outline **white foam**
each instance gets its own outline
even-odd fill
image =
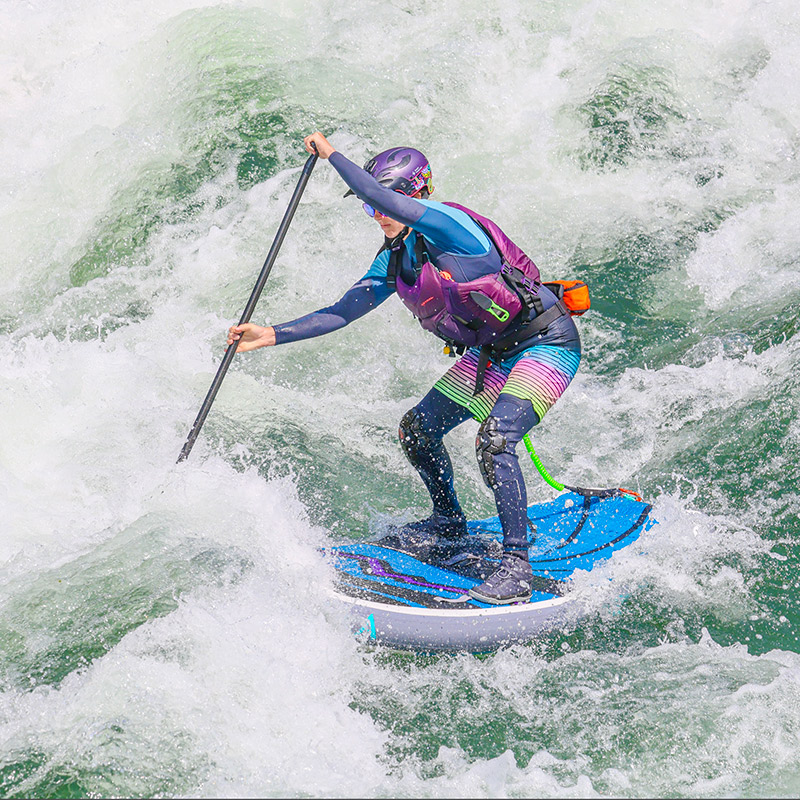
[[[288,125],[331,126],[335,144],[358,162],[386,142],[413,141],[431,157],[440,199],[462,199],[500,221],[553,278],[588,264],[612,263],[636,236],[672,255],[660,273],[640,276],[653,297],[644,312],[678,322],[723,311],[743,320],[757,303],[776,314],[797,293],[797,8],[793,2],[626,3],[412,2],[242,4],[184,0],[134,4],[9,4],[0,36],[0,210],[3,226],[0,368],[0,585],[5,656],[0,662],[0,752],[7,763],[37,764],[13,791],[36,793],[50,776],[73,775],[98,795],[561,796],[792,794],[796,787],[798,661],[790,650],[759,655],[753,641],[724,646],[696,632],[700,617],[730,631],[761,610],[754,582],[770,544],[760,535],[760,518],[779,511],[769,488],[754,484],[752,505],[741,510],[716,493],[713,513],[698,503],[698,487],[672,466],[674,454],[702,444],[707,419],[733,420],[792,381],[798,356],[793,340],[757,349],[740,331],[714,331],[670,366],[616,369],[628,332],[599,315],[581,320],[589,353],[575,382],[535,433],[537,450],[559,479],[588,484],[663,485],[654,512],[659,524],[620,559],[574,581],[589,621],[552,640],[478,659],[391,657],[362,648],[324,599],[329,574],[316,550],[334,537],[318,520],[342,515],[318,502],[342,502],[348,527],[388,514],[414,513],[425,497],[395,442],[397,420],[450,364],[393,301],[332,337],[237,359],[190,460],[173,464],[224,350],[224,329],[240,314],[296,182],[297,170],[283,170],[249,190],[239,189],[231,159],[197,190],[197,209],[170,223],[154,223],[142,249],[85,286],[71,286],[69,270],[107,223],[154,198],[171,163],[189,163],[225,125],[214,117],[238,74],[273,82]],[[361,275],[381,240],[328,165],[318,164],[257,311],[258,321],[283,321],[333,301]],[[652,67],[660,79],[636,90],[656,95],[679,115],[650,142],[641,132],[620,166],[586,167],[591,139],[578,110],[616,75],[641,75]],[[474,425],[449,436],[459,489],[472,513],[493,512],[474,462]],[[527,464],[532,501],[551,496]],[[800,430],[794,418],[782,443],[790,454]]]

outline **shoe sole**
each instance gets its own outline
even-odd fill
[[[498,598],[481,595],[473,590],[469,590],[468,595],[477,601],[495,605],[505,605],[520,602],[525,602],[531,599],[532,592],[525,595],[516,596],[507,598]]]

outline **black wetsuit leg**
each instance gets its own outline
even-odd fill
[[[489,416],[480,427],[476,443],[476,448],[479,465],[486,483],[493,491],[504,536],[503,545],[505,551],[528,559],[527,497],[526,488],[515,447],[526,433],[540,421],[530,402],[501,392]]]
[[[431,389],[425,397],[403,417],[400,427],[401,444],[410,462],[418,472],[431,496],[435,514],[457,517],[463,515],[454,489],[453,470],[451,460],[443,442],[443,436],[459,424],[470,418],[471,414],[462,406],[457,404],[435,389]]]

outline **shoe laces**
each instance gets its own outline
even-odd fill
[[[510,578],[515,577],[519,578],[521,576],[515,576],[514,573],[516,570],[516,562],[521,560],[514,556],[507,556],[502,559],[501,564],[495,574],[500,579]]]
[[[513,567],[509,564],[504,559],[495,574],[496,574],[498,578],[505,578],[512,577],[512,571]]]

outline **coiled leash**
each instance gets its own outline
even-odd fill
[[[590,489],[565,485],[558,482],[550,475],[535,452],[529,434],[527,434],[522,438],[526,448],[537,470],[543,479],[552,487],[558,491],[567,490],[580,495],[587,499],[593,497],[599,498],[622,497],[637,501],[644,502],[643,498],[635,491],[623,488]]]

